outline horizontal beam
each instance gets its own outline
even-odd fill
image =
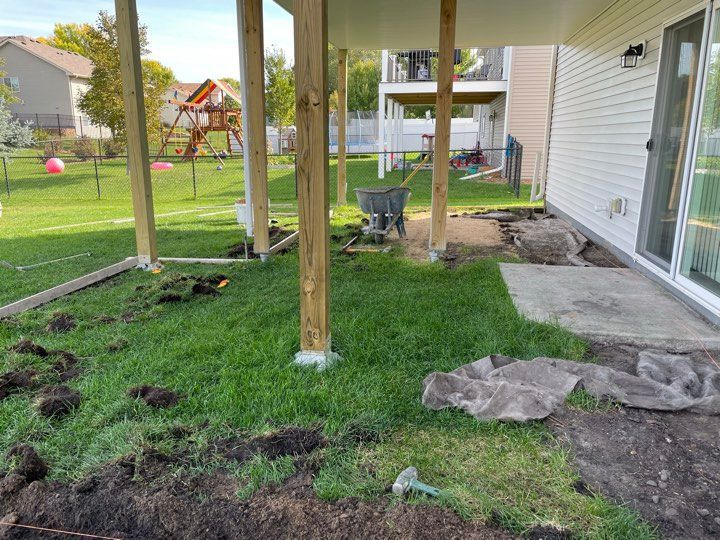
[[[270,247],[270,253],[272,254],[277,252],[292,244],[298,239],[299,235],[299,230],[290,235],[276,243],[276,244]]]
[[[245,262],[252,259],[228,258],[191,258],[169,257],[160,257],[159,261],[163,263],[176,263],[199,264],[233,264],[241,262]]]
[[[52,301],[63,296],[70,294],[135,267],[138,263],[138,257],[129,257],[123,261],[104,268],[81,277],[51,288],[0,308],[0,318],[6,317],[12,315],[34,308]]]
[[[452,94],[452,103],[455,105],[477,105],[490,103],[504,92],[460,92]],[[424,92],[420,93],[400,93],[386,94],[386,96],[403,105],[434,105],[436,100],[437,92]]]

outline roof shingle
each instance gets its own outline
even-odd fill
[[[92,75],[93,63],[87,58],[79,54],[55,48],[51,46],[47,45],[27,36],[18,35],[20,36],[0,36],[0,46],[4,45],[8,42],[12,42],[19,47],[64,70],[70,74],[77,77],[88,78]]]

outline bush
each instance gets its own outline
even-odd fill
[[[55,138],[53,138],[44,142],[43,153],[44,157],[55,157],[61,152],[62,148],[62,144],[60,140]]]
[[[121,141],[114,139],[108,139],[103,141],[102,147],[104,155],[110,157],[114,157],[125,153],[125,145]]]
[[[77,157],[84,161],[89,157],[93,156],[95,153],[96,146],[93,140],[87,137],[82,137],[77,139],[72,143],[71,148],[72,153]]]

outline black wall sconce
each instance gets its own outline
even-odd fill
[[[633,68],[637,66],[638,60],[643,59],[645,55],[646,45],[644,41],[639,44],[634,46],[630,45],[628,49],[621,55],[621,68]]]

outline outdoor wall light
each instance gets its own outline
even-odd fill
[[[637,66],[637,62],[639,59],[643,59],[645,55],[646,44],[645,40],[639,44],[634,46],[630,45],[628,49],[621,55],[621,68],[633,68]]]

